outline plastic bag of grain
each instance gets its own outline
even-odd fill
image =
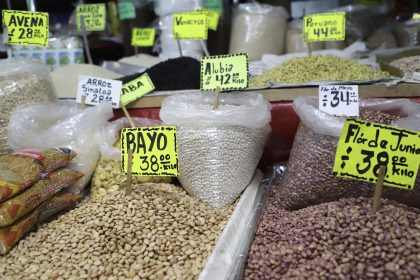
[[[29,59],[15,58],[0,61],[0,155],[9,153],[13,150],[7,144],[7,128],[9,120],[11,114],[18,106],[35,102],[58,100],[56,94],[47,66],[39,61]]]
[[[338,141],[345,121],[345,117],[337,117],[318,110],[318,99],[306,97],[298,97],[293,104],[295,110],[301,120],[290,155],[287,170],[279,185],[278,199],[282,206],[289,209],[297,209],[326,202],[334,201],[344,197],[373,196],[374,188],[371,184],[355,180],[335,177],[332,173]],[[370,99],[361,101],[359,118],[367,121],[420,131],[420,104],[405,100]],[[415,190],[409,191],[389,187],[383,188],[383,197],[393,199],[411,206],[420,207],[420,171],[415,182]]]
[[[178,156],[180,173],[179,180],[188,193],[205,201],[218,208],[224,207],[232,203],[240,194],[248,184],[252,178],[268,137],[271,131],[269,124],[271,119],[270,105],[262,95],[253,93],[237,93],[221,94],[220,105],[217,110],[213,110],[214,94],[203,94],[188,93],[170,96],[163,101],[160,116],[165,125],[177,125]]]
[[[21,149],[29,147],[41,148],[48,147],[65,147],[77,151],[78,155],[66,166],[70,169],[84,173],[84,177],[70,187],[71,192],[78,193],[89,183],[100,156],[98,143],[99,141],[101,128],[104,127],[113,116],[113,111],[111,105],[107,104],[101,104],[97,106],[81,109],[80,105],[72,101],[62,101],[54,103],[50,102],[33,104],[20,108],[14,112],[10,120],[8,132],[8,144],[14,149]]]
[[[91,196],[94,197],[125,190],[124,184],[126,181],[127,176],[123,175],[121,171],[121,157],[120,134],[122,129],[131,126],[126,118],[121,118],[110,123],[102,129],[99,141],[99,148],[101,153],[101,157],[96,168],[92,179],[91,190]],[[172,177],[148,176],[133,176],[132,181],[133,184],[137,184],[149,182],[162,183],[168,183],[172,182]],[[162,121],[144,118],[133,118],[136,127],[153,126],[161,125]]]

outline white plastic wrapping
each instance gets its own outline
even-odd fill
[[[201,0],[158,0],[156,1],[155,2],[155,12],[158,16],[162,16],[174,13],[182,12],[186,12],[193,11],[199,8],[203,7],[203,1]]]
[[[26,148],[40,148],[63,147],[76,151],[77,155],[67,167],[73,170],[82,172],[86,175],[79,180],[76,184],[70,187],[70,191],[76,193],[80,192],[89,182],[99,158],[99,140],[101,128],[105,126],[108,120],[113,117],[112,107],[108,104],[103,104],[82,110],[79,104],[70,101],[54,102],[49,102],[32,104],[18,109],[12,114],[7,132],[8,138],[8,143],[14,150],[18,150]]]
[[[230,93],[221,95],[219,110],[213,110],[213,94],[179,94],[171,96],[165,99],[162,105],[160,116],[165,125],[176,125],[180,174],[179,179],[182,185],[189,194],[205,201],[216,207],[221,208],[230,204],[239,196],[251,179],[264,149],[266,141],[271,130],[269,124],[271,116],[269,103],[260,95],[252,93]]]
[[[287,20],[289,16],[285,9],[279,6],[273,6],[265,4],[254,3],[240,4],[235,11],[232,26],[230,45],[229,49],[229,53],[236,53],[243,52],[248,53],[250,61],[259,60],[264,53],[281,54],[284,52],[284,47],[285,33],[287,25]]]

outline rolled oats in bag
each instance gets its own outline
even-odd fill
[[[17,221],[13,224],[9,226],[4,228],[0,228],[0,255],[3,255],[10,251],[15,244],[27,233],[36,225],[44,221],[59,212],[65,209],[74,205],[78,201],[83,197],[79,194],[74,194],[68,193],[64,190],[56,194],[51,198],[46,201],[31,212]]]
[[[14,196],[33,184],[43,176],[65,165],[73,159],[77,154],[68,148],[59,148],[57,149],[48,149],[43,151],[37,150],[22,150],[11,154],[0,156],[0,202],[4,201],[9,198]]]
[[[24,191],[13,197],[1,203],[0,204],[0,227],[8,226],[26,214],[61,190],[73,184],[84,175],[81,173],[64,168],[61,168],[47,175],[46,178],[41,179]]]
[[[339,178],[333,175],[333,168],[337,146],[345,118],[333,116],[319,110],[316,98],[298,97],[294,102],[293,106],[301,121],[294,142],[289,159],[287,170],[279,184],[278,198],[281,205],[288,209],[297,209],[326,202],[334,201],[344,197],[373,196],[375,186],[371,184],[345,178]],[[405,100],[370,99],[361,101],[359,119],[372,122],[420,131],[420,104]],[[401,203],[420,208],[420,171],[416,179],[414,190],[410,191],[389,187],[383,189],[383,197],[395,200]]]

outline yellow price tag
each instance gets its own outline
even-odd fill
[[[24,11],[6,10],[2,10],[2,24],[7,27],[8,37],[8,44],[18,45],[48,46],[49,18],[48,13],[42,12],[30,12]]]
[[[420,19],[420,13],[414,13],[412,17],[412,19]]]
[[[383,165],[387,167],[384,185],[403,189],[412,190],[414,186],[420,163],[420,132],[407,130],[363,121],[348,119],[344,125],[337,149],[333,171],[333,175],[369,182],[376,182],[380,166]]]
[[[120,100],[123,105],[126,105],[138,99],[151,92],[155,89],[154,85],[149,76],[147,72],[139,77],[127,83],[123,84],[122,89],[122,91]]]
[[[220,16],[220,13],[214,10],[210,9],[198,9],[197,12],[202,12],[206,14],[207,15],[207,19],[208,29],[212,30],[217,31],[218,27],[219,20]]]
[[[206,40],[208,35],[207,18],[207,14],[200,12],[192,12],[188,13],[174,13],[173,29],[174,37],[181,39],[187,39]]]
[[[85,27],[86,31],[101,31],[105,30],[106,24],[106,8],[105,4],[82,4],[77,6],[76,11],[76,15],[77,29],[81,32],[81,16],[85,17],[84,18]]]
[[[122,161],[122,170],[125,175],[127,174],[128,151],[133,150],[132,166],[132,174],[140,176],[179,176],[178,161],[178,156],[176,134],[176,126],[158,126],[156,127],[128,128],[123,129],[121,133]]]
[[[345,40],[345,22],[346,24],[345,12],[337,12],[335,13],[326,13],[309,15],[304,17],[303,24],[303,35],[306,42],[325,41],[341,41]]]
[[[244,53],[239,53],[237,54],[203,57],[201,60],[201,90],[206,91],[216,90],[217,86],[222,90],[235,90],[247,88],[249,80],[249,72],[248,55]]]
[[[132,33],[132,37],[131,44],[132,46],[149,47],[154,45],[155,35],[155,29],[153,28],[133,28]]]

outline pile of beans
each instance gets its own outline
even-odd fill
[[[215,244],[216,240],[225,226],[234,206],[222,210],[218,210],[187,195],[183,189],[169,184],[152,184],[134,185],[131,197],[120,193],[114,193],[83,201],[74,209],[47,224],[42,225],[38,230],[25,238],[7,255],[0,258],[0,271],[1,279],[130,279],[196,279],[202,270]]]
[[[269,203],[257,230],[256,235],[249,253],[244,274],[244,279],[256,279],[260,280],[269,279],[420,279],[420,209],[410,208],[392,201],[384,201],[380,210],[374,214],[371,209],[369,198],[347,198],[294,211],[288,211],[278,205],[275,197],[277,190],[275,186],[271,191]]]

